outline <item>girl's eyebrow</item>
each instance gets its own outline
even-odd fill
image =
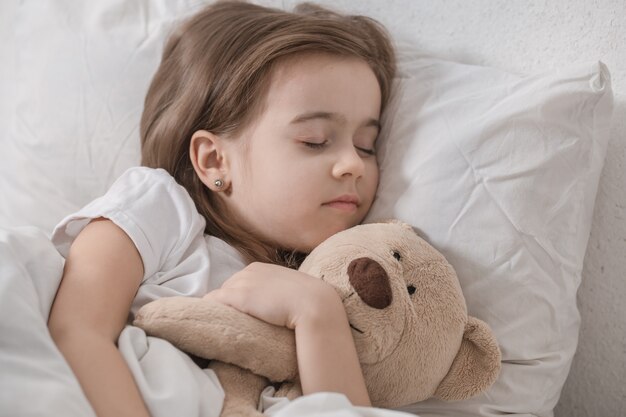
[[[314,111],[301,114],[295,117],[289,124],[297,124],[312,120],[319,119],[335,121],[342,123],[346,123],[346,118],[342,114],[329,112],[318,111]],[[379,120],[374,118],[368,118],[365,122],[364,127],[375,127],[379,130],[381,129],[381,125]]]

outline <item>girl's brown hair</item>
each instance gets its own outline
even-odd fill
[[[196,130],[206,130],[218,135],[235,135],[248,125],[262,107],[273,68],[279,59],[301,53],[321,52],[344,57],[356,57],[367,62],[377,77],[382,95],[382,111],[389,98],[392,79],[395,71],[395,56],[389,37],[381,25],[368,17],[342,15],[312,4],[301,4],[292,12],[263,7],[238,1],[220,1],[205,8],[185,22],[171,35],[164,48],[162,60],[148,91],[141,120],[142,165],[166,170],[189,192],[199,212],[206,220],[205,232],[222,239],[239,249],[249,260],[276,263],[289,266],[299,263],[297,257],[289,256],[288,248],[277,248],[244,230],[226,209],[221,201],[200,181],[193,168],[189,155],[190,139]]]

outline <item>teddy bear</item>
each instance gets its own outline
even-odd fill
[[[299,269],[332,285],[340,295],[346,311],[372,406],[394,408],[435,397],[444,400],[462,400],[477,395],[490,387],[499,374],[501,354],[495,336],[486,323],[469,315],[455,270],[437,250],[417,235],[410,225],[397,221],[359,225],[333,235],[316,247],[305,259]],[[156,300],[143,306],[136,315],[134,323],[149,335],[166,339],[185,352],[211,360],[211,366],[217,374],[226,394],[222,415],[261,415],[256,411],[261,391],[271,383],[282,383],[276,395],[291,398],[301,395],[297,373],[295,338],[292,330],[266,323],[230,307],[207,299],[187,297],[170,297]]]

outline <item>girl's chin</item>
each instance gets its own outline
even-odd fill
[[[330,237],[357,224],[345,222],[344,223],[331,226],[326,229],[325,232],[320,235],[316,241],[316,243],[313,248],[317,246],[324,241]]]
[[[347,219],[343,219],[334,223],[328,223],[324,225],[316,224],[310,232],[306,234],[306,231],[300,233],[300,236],[304,239],[298,242],[289,242],[291,247],[300,252],[307,253],[311,252],[314,248],[333,235],[354,226],[358,224],[353,221],[352,222]]]

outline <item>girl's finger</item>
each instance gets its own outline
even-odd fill
[[[249,313],[246,308],[248,301],[246,301],[247,297],[245,296],[244,292],[227,288],[221,288],[212,291],[206,294],[203,298],[208,299],[232,307],[245,313]]]

